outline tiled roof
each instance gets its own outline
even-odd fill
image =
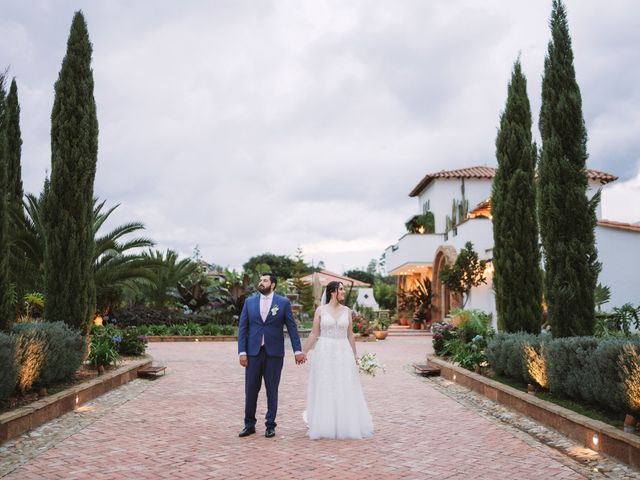
[[[617,229],[640,233],[640,224],[633,224],[615,221],[609,220],[600,220],[596,223],[600,226]]]
[[[597,180],[604,184],[615,181],[618,177],[605,172],[600,171],[592,169],[588,169],[588,173],[589,179],[593,180]]]
[[[496,169],[492,167],[480,166],[447,171],[443,170],[439,172],[427,174],[414,188],[409,195],[411,197],[416,197],[424,190],[431,181],[437,178],[469,178],[492,179],[496,173]],[[617,180],[618,177],[607,173],[592,169],[587,169],[588,176],[590,180],[596,180],[604,184]]]
[[[326,286],[329,282],[334,281],[339,281],[345,284],[345,287],[349,287],[351,284],[355,287],[369,287],[369,284],[346,276],[337,274],[326,270],[322,270],[316,273],[318,279],[321,286]],[[308,274],[310,275],[303,276],[300,280],[305,283],[310,284],[313,282],[313,274]]]
[[[443,170],[439,172],[428,174],[416,185],[409,195],[411,198],[419,195],[434,178],[477,178],[492,179],[495,175],[496,169],[492,167],[477,166],[479,167],[473,167],[447,171]]]

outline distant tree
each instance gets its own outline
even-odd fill
[[[308,274],[309,268],[304,261],[303,249],[299,247],[296,251],[295,260],[295,265],[293,271],[293,283],[298,295],[298,302],[300,303],[302,312],[309,314],[313,313],[314,304],[313,287],[311,283],[305,282],[301,279]]]
[[[473,248],[472,242],[467,242],[464,247],[459,253],[453,266],[445,265],[441,271],[441,282],[451,291],[461,294],[464,300],[463,307],[467,302],[471,288],[476,287],[486,282],[485,273],[486,261],[479,259],[478,255]]]
[[[46,233],[45,266],[45,319],[49,321],[63,321],[87,335],[96,307],[96,290],[93,275],[94,241],[92,224],[94,179],[96,170],[98,142],[98,128],[91,61],[92,49],[84,16],[79,10],[74,15],[67,44],[67,49],[55,88],[55,93],[51,119],[51,170],[50,185],[45,191],[45,216]]]
[[[536,213],[535,170],[537,154],[531,131],[532,121],[529,101],[526,89],[526,79],[517,60],[514,65],[505,108],[500,119],[500,126],[496,141],[496,154],[498,166],[492,187],[492,206],[494,246],[493,251],[494,276],[493,280],[499,329],[508,332],[525,331],[538,334],[542,321],[542,282]]]
[[[374,281],[375,281],[375,277],[374,273],[371,273],[367,271],[356,269],[351,269],[353,270],[348,270],[344,272],[345,276],[355,279],[368,284],[373,285]]]
[[[590,200],[586,197],[588,182],[586,171],[587,149],[587,134],[582,112],[581,94],[576,79],[566,11],[562,0],[553,0],[550,25],[552,36],[545,61],[542,89],[542,101],[539,124],[542,141],[542,149],[538,172],[538,214],[545,266],[544,294],[548,307],[548,317],[554,336],[593,335],[595,319],[594,292],[600,267],[597,258],[594,229],[596,222],[595,211],[600,197],[598,193]]]
[[[258,268],[263,265],[267,265],[270,272],[275,274],[279,279],[284,280],[292,278],[295,265],[295,260],[287,256],[280,255],[276,255],[269,253],[265,253],[250,258],[243,266],[244,272],[250,275],[254,274]]]

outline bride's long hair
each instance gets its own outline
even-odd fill
[[[329,303],[331,299],[331,294],[334,292],[338,293],[337,292],[342,282],[336,281],[332,281],[327,284],[325,292],[325,299],[324,304],[328,304]]]

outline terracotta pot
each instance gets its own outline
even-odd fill
[[[626,414],[624,422],[624,425],[623,430],[628,433],[630,433],[635,432],[636,426],[636,419],[633,415],[627,414]]]
[[[409,319],[407,318],[402,317],[398,319],[400,320],[399,321],[400,325],[407,326],[409,325]]]
[[[377,330],[375,331],[374,332],[374,336],[379,340],[383,340],[387,337],[388,333],[388,331],[385,331]]]

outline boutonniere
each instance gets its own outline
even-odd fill
[[[271,315],[274,316],[276,315],[279,309],[278,305],[276,305],[271,308]]]

